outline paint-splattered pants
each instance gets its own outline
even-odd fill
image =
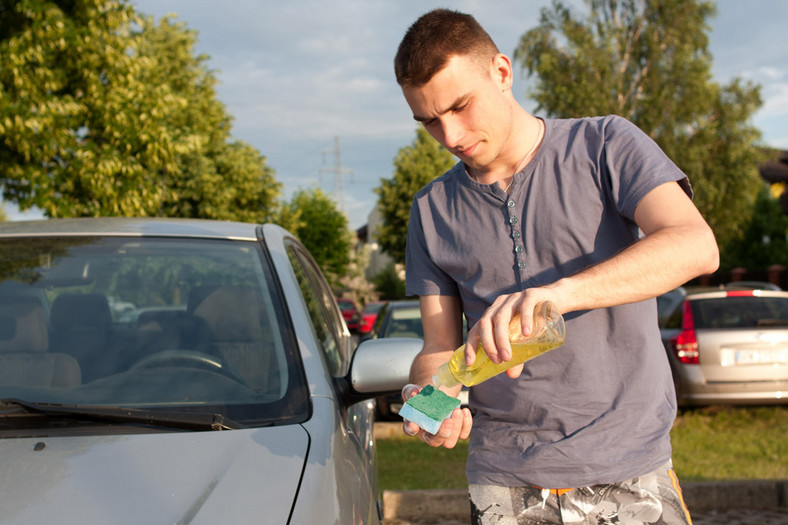
[[[532,486],[504,487],[489,485],[469,485],[473,525],[535,525],[539,524],[584,525],[613,524],[638,525],[642,524],[691,525],[691,518],[682,497],[677,478],[670,462],[653,472],[622,482],[570,489],[544,489]]]

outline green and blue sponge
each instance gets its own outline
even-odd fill
[[[418,425],[419,427],[432,434],[437,434],[443,421],[451,416],[454,409],[459,407],[461,403],[459,399],[447,395],[431,385],[427,385],[416,395],[408,399],[402,407],[399,413],[401,417]]]

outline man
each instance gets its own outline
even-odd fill
[[[719,254],[713,234],[692,203],[688,179],[637,127],[618,117],[560,120],[538,119],[519,106],[512,93],[512,65],[472,16],[441,9],[425,14],[408,29],[395,58],[396,77],[414,117],[434,138],[462,161],[420,191],[412,203],[407,243],[406,268],[408,294],[419,296],[425,333],[424,346],[411,368],[411,384],[402,390],[405,399],[430,382],[437,369],[461,343],[462,314],[471,325],[466,344],[466,361],[472,362],[478,342],[495,363],[511,358],[507,327],[514,313],[521,314],[523,335],[529,335],[534,305],[550,299],[565,316],[567,341],[559,348],[470,389],[472,411],[457,409],[434,436],[405,420],[405,430],[433,446],[453,447],[459,439],[470,437],[467,471],[474,523],[690,523],[671,466],[670,430],[677,410],[671,375],[657,326],[655,297],[699,275],[716,271]]]

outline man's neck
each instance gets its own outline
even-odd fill
[[[498,182],[502,188],[508,184],[514,174],[521,170],[532,160],[539,148],[543,135],[543,124],[541,120],[523,111],[516,118],[508,140],[498,157],[487,166],[477,167],[466,166],[468,173],[480,183],[491,184]]]

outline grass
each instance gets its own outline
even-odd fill
[[[766,407],[715,407],[681,410],[672,429],[673,457],[675,470],[682,481],[753,479],[788,479],[788,406],[770,406]],[[381,490],[449,489],[466,487],[464,466],[468,450],[468,441],[462,441],[453,449],[434,449],[415,439],[403,435],[377,440]]]
[[[682,411],[678,417],[671,433],[674,452],[673,457],[675,470],[682,480],[780,479],[788,479],[788,406],[770,406],[772,407],[730,408],[711,407],[703,409]]]

